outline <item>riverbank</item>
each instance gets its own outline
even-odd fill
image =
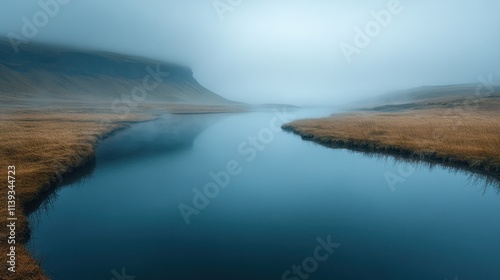
[[[362,152],[399,156],[410,159],[419,160],[451,166],[500,178],[500,103],[497,99],[493,105],[490,100],[484,102],[484,106],[476,106],[473,110],[456,107],[452,110],[448,108],[437,108],[414,110],[406,110],[393,112],[367,111],[352,112],[321,119],[312,119],[296,121],[283,126],[284,130],[300,135],[303,139],[313,141],[334,148],[345,148]]]
[[[95,155],[95,149],[99,142],[112,132],[125,127],[132,123],[154,119],[159,112],[184,113],[200,113],[231,112],[242,111],[240,107],[191,105],[181,106],[174,106],[166,104],[156,106],[149,104],[147,110],[134,112],[126,115],[122,114],[105,113],[106,110],[88,109],[93,106],[75,106],[47,108],[30,107],[3,108],[0,117],[0,143],[0,165],[2,172],[1,180],[4,186],[8,186],[8,171],[9,165],[15,167],[15,180],[14,184],[15,198],[15,209],[14,216],[9,216],[7,199],[0,200],[0,215],[5,222],[8,217],[15,217],[15,272],[9,271],[8,254],[14,245],[2,242],[0,249],[2,251],[0,279],[21,279],[25,280],[44,279],[49,279],[40,267],[38,261],[33,258],[24,246],[30,237],[30,227],[27,216],[37,208],[49,194],[55,191],[63,179],[79,168],[93,162]],[[12,235],[10,230],[5,226],[0,229],[0,238],[5,241]],[[7,187],[5,193],[1,197],[7,197]]]

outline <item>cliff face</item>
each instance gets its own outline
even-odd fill
[[[9,43],[0,39],[0,102],[4,103],[17,101],[30,102],[57,100],[66,101],[105,101],[123,97],[122,94],[134,96],[139,100],[147,102],[163,102],[185,104],[231,104],[232,102],[219,96],[200,85],[193,77],[192,71],[187,67],[174,64],[114,54],[85,52],[40,45],[30,45],[22,47],[19,53],[15,53]]]

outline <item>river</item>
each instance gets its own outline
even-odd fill
[[[166,115],[154,121],[135,124],[110,136],[98,146],[95,169],[88,176],[60,187],[46,204],[30,216],[33,233],[28,248],[39,259],[44,270],[54,279],[113,279],[117,280],[174,279],[291,279],[407,279],[500,279],[500,198],[494,187],[485,188],[481,179],[473,180],[469,174],[437,166],[433,168],[379,157],[372,157],[342,149],[331,149],[303,140],[297,136],[278,129],[282,122],[306,117],[327,115],[325,111],[298,110],[286,113],[272,111],[237,114],[185,115]]]

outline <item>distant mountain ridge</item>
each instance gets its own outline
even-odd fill
[[[176,64],[129,56],[107,53],[81,51],[38,44],[23,45],[18,53],[15,53],[9,42],[0,38],[0,102],[14,102],[20,99],[24,101],[53,100],[112,100],[118,98],[125,93],[129,93],[137,87],[143,87],[141,92],[147,91],[147,101],[158,101],[183,104],[230,104],[234,103],[214,93],[200,85],[194,78],[192,71],[189,67]]]
[[[438,86],[426,86],[398,91],[374,97],[351,103],[349,107],[368,109],[374,109],[382,111],[387,111],[411,109],[434,107],[445,107],[466,102],[470,103],[478,99],[484,102],[491,100],[497,102],[500,97],[500,87],[494,84],[479,84],[466,84]]]

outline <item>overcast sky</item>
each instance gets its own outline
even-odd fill
[[[39,12],[44,10],[37,1],[0,0],[0,31],[4,36],[13,35],[23,38],[23,16],[32,23],[37,20],[41,27],[31,41],[47,42],[142,56],[186,64],[192,68],[196,79],[207,88],[227,98],[247,102],[283,102],[297,104],[320,104],[345,102],[394,90],[420,86],[478,82],[478,77],[492,74],[495,80],[500,80],[500,0],[445,0],[441,1],[423,0],[358,0],[174,0],[60,0],[59,8],[49,15],[47,23]],[[40,0],[41,3],[53,2],[57,0]]]

